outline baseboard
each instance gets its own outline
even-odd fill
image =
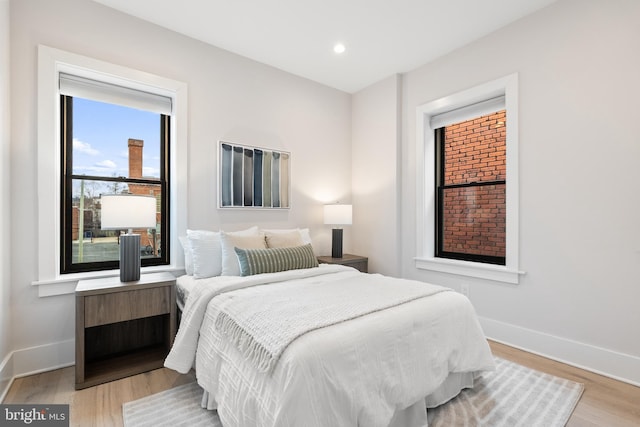
[[[70,366],[75,364],[75,340],[68,340],[14,351],[7,356],[0,366],[0,402],[3,401],[10,386],[14,379],[43,372]]]
[[[2,403],[12,383],[15,376],[13,368],[13,352],[6,356],[4,360],[0,364],[0,403]]]
[[[573,366],[640,387],[640,357],[630,355],[563,338],[483,317],[479,319],[485,334],[489,339]],[[2,402],[13,380],[25,376],[70,366],[75,363],[75,343],[74,339],[60,342],[18,350],[11,353],[0,363],[0,402]]]
[[[491,319],[479,317],[485,335],[490,339],[535,354],[627,383],[640,387],[640,357],[622,353],[529,329]]]

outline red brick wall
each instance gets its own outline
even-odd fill
[[[142,178],[143,166],[142,155],[143,157],[143,148],[144,142],[141,140],[129,138],[128,141],[129,167],[129,178]]]
[[[506,208],[505,185],[490,185],[478,187],[470,187],[449,189],[444,192],[444,207],[443,211],[444,229],[443,234],[445,251],[501,257],[505,257],[505,228]],[[487,181],[506,180],[506,115],[504,110],[499,112],[445,127],[445,185]]]
[[[144,141],[130,138],[128,141],[129,165],[129,178],[143,178],[143,153]],[[128,189],[130,193],[140,195],[151,195],[157,198],[161,193],[161,185],[135,184],[129,184]],[[141,246],[145,246],[149,245],[153,247],[157,246],[152,242],[153,236],[147,232],[147,229],[140,229],[133,232],[140,234]],[[161,217],[159,208],[156,214],[156,222],[160,224]]]
[[[161,185],[141,184],[129,184],[128,187],[130,193],[140,195],[149,195],[154,196],[158,200],[161,193]],[[154,245],[152,240],[153,236],[147,232],[147,229],[138,229],[133,232],[141,235],[140,240],[141,247],[149,245],[153,247]],[[157,204],[158,208],[156,212],[156,223],[160,223],[161,219],[161,214],[159,209],[159,205]],[[155,237],[160,238],[159,234]]]

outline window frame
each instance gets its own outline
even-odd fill
[[[519,270],[519,229],[518,134],[518,75],[516,73],[419,105],[416,109],[416,245],[415,267],[419,269],[441,272],[514,284],[519,283],[519,277],[525,273]],[[504,96],[507,121],[506,150],[506,180],[508,184],[506,188],[506,250],[505,265],[499,265],[482,262],[437,257],[435,249],[436,225],[435,144],[435,130],[431,124],[431,117],[494,98]]]
[[[170,171],[171,175],[169,193],[171,203],[169,207],[170,221],[170,240],[169,265],[143,267],[141,272],[174,271],[178,274],[185,269],[181,246],[176,244],[178,236],[186,233],[187,209],[188,108],[187,89],[186,83],[88,57],[45,46],[38,45],[37,138],[37,167],[38,207],[37,276],[31,285],[38,286],[39,297],[43,297],[73,293],[78,279],[118,276],[118,269],[77,273],[61,274],[60,263],[60,199],[60,177],[61,171],[59,74],[64,73],[157,94],[171,98],[173,109],[170,121]]]
[[[160,177],[156,180],[141,178],[96,176],[88,175],[77,175],[73,173],[73,134],[65,129],[65,124],[73,129],[73,96],[60,94],[60,125],[61,133],[60,137],[61,153],[61,175],[60,179],[61,197],[60,246],[60,268],[61,274],[119,269],[119,260],[113,260],[94,262],[73,263],[72,256],[72,218],[73,199],[72,185],[74,180],[83,179],[96,181],[119,182],[130,184],[145,184],[160,185],[162,197],[161,196],[160,211],[161,219],[160,230],[161,236],[170,236],[170,197],[169,190],[171,173],[170,169],[171,147],[170,139],[171,135],[170,129],[171,115],[159,114],[161,118],[159,125],[161,146],[160,155]],[[159,257],[141,258],[141,267],[165,265],[170,265],[171,241],[163,237],[162,244],[163,251]]]

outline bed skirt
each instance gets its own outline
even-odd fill
[[[441,405],[454,398],[464,389],[473,387],[475,379],[483,374],[479,371],[477,372],[455,373],[450,373],[443,383],[432,393],[427,396],[423,399],[404,409],[396,411],[388,427],[424,427],[428,426],[427,415],[427,410]],[[201,404],[203,408],[211,410],[217,409],[217,404],[208,391],[204,390]]]

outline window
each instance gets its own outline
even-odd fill
[[[163,242],[163,236],[169,236],[168,196],[169,176],[170,116],[155,111],[170,112],[171,101],[158,97],[159,106],[153,105],[155,96],[151,96],[150,104],[135,102],[148,96],[144,93],[102,83],[61,73],[60,82],[62,160],[61,205],[61,273],[112,269],[118,267],[120,231],[101,230],[101,194],[131,193],[155,196],[157,200],[156,228],[133,230],[141,236],[141,265],[146,266],[168,264],[169,240]]]
[[[447,258],[483,262],[504,265],[506,244],[506,110],[499,111],[440,127],[435,129],[435,169],[436,173],[435,194],[436,200],[435,221],[436,225],[435,246],[435,257]]]
[[[117,262],[107,261],[114,265],[110,271],[107,264],[98,267],[105,269],[93,271],[93,267],[63,273],[63,199],[62,177],[66,172],[63,168],[66,143],[61,116],[68,113],[63,110],[61,95],[73,98],[73,107],[78,108],[79,99],[123,106],[156,114],[155,134],[160,135],[160,115],[166,115],[163,141],[169,154],[159,162],[160,168],[165,170],[163,197],[158,203],[168,211],[160,213],[160,222],[166,222],[166,231],[161,226],[155,230],[158,243],[151,259],[143,263],[143,271],[181,271],[183,267],[180,245],[176,245],[178,237],[186,232],[187,204],[187,119],[188,115],[187,84],[182,82],[92,58],[41,45],[38,48],[38,126],[37,131],[38,201],[37,273],[37,278],[32,284],[38,286],[39,297],[73,293],[78,279],[93,277],[117,276]],[[153,182],[160,176],[149,171],[147,161],[159,156],[159,148],[151,148],[150,136],[126,136],[128,145],[128,138],[144,140],[143,157],[150,157],[143,164],[142,181],[151,178]],[[96,173],[98,178],[114,178],[113,173]],[[91,189],[85,180],[85,203]],[[72,173],[82,175],[82,171],[72,169]],[[127,155],[127,146],[119,153]],[[66,85],[73,79],[77,84]],[[126,102],[115,99],[125,97]],[[146,232],[153,234],[152,228]]]
[[[421,105],[417,107],[417,241],[416,268],[518,284],[520,272],[518,268],[518,128],[517,75],[512,75]]]

